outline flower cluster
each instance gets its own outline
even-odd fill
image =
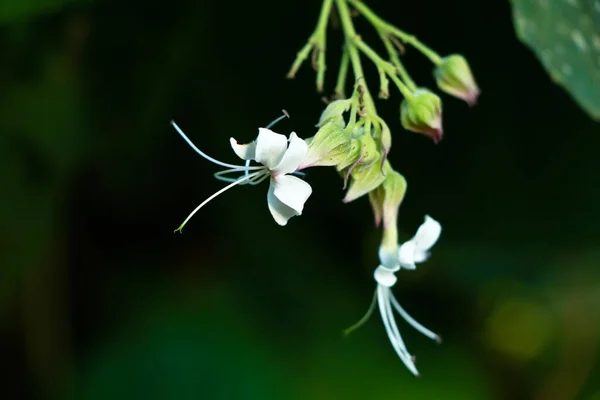
[[[202,157],[226,169],[215,174],[216,179],[229,183],[200,204],[176,230],[180,231],[195,213],[214,198],[237,185],[257,185],[268,178],[270,183],[267,196],[268,208],[276,223],[284,227],[293,216],[301,215],[305,204],[312,192],[311,186],[301,178],[306,167],[334,167],[343,180],[346,193],[342,202],[347,203],[367,195],[373,211],[376,225],[382,227],[382,239],[379,248],[379,264],[373,274],[376,284],[374,300],[368,312],[358,323],[345,331],[350,332],[365,323],[377,304],[388,336],[397,355],[414,375],[418,375],[413,356],[408,351],[403,341],[394,316],[394,310],[412,326],[429,338],[440,341],[439,336],[418,323],[402,308],[391,290],[397,280],[396,273],[402,270],[414,270],[415,266],[428,258],[430,249],[437,241],[441,232],[441,224],[427,215],[413,238],[401,244],[398,240],[398,212],[406,191],[407,183],[403,176],[393,169],[388,157],[392,143],[391,131],[388,125],[378,114],[363,72],[361,55],[370,60],[379,72],[381,98],[388,98],[390,80],[404,97],[400,104],[400,122],[405,129],[429,136],[436,144],[443,138],[441,97],[424,87],[416,85],[407,72],[400,58],[404,51],[404,44],[412,46],[428,58],[434,65],[433,74],[439,89],[472,105],[476,103],[480,92],[465,58],[457,53],[443,58],[415,38],[380,18],[360,0],[324,0],[317,27],[307,43],[300,51],[288,75],[291,79],[312,51],[313,66],[317,71],[317,91],[323,91],[325,64],[325,41],[328,20],[335,3],[344,36],[344,49],[334,95],[322,113],[314,136],[302,140],[293,132],[287,137],[270,129],[280,118],[259,131],[256,140],[248,144],[240,144],[231,137],[230,144],[236,155],[244,161],[243,165],[225,163],[211,157],[200,151],[173,121],[173,126],[186,142]],[[375,27],[388,53],[388,60],[381,57],[356,34],[350,7]],[[348,99],[344,94],[349,69],[354,73],[354,91]]]
[[[395,273],[402,269],[415,269],[415,264],[426,260],[430,249],[437,240],[441,230],[440,224],[428,216],[413,239],[398,246],[397,223],[398,210],[406,191],[406,182],[401,174],[393,170],[389,161],[385,158],[387,150],[380,140],[375,142],[372,129],[355,123],[355,114],[347,124],[343,114],[356,105],[357,99],[352,99],[347,103],[340,102],[330,104],[325,110],[319,123],[320,128],[313,138],[302,140],[293,131],[288,138],[267,128],[259,128],[257,139],[248,144],[239,144],[234,138],[230,138],[230,144],[235,154],[244,161],[244,165],[231,164],[214,159],[196,147],[174,121],[170,122],[184,140],[202,157],[226,169],[216,173],[215,178],[230,183],[209,197],[193,210],[176,231],[180,231],[197,211],[217,196],[238,185],[256,185],[269,178],[270,183],[267,198],[268,209],[277,224],[285,226],[291,217],[301,215],[305,204],[312,192],[311,186],[297,176],[305,168],[319,166],[334,166],[346,181],[351,180],[343,202],[348,202],[367,194],[374,212],[376,225],[383,223],[383,237],[379,252],[380,264],[373,273],[377,284],[376,297],[387,334],[397,354],[412,373],[417,374],[413,359],[406,349],[393,315],[393,308],[410,324],[425,335],[438,340],[438,336],[425,328],[408,315],[395,298],[391,290],[397,279]],[[376,137],[381,138],[381,131]]]

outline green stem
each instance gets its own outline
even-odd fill
[[[383,99],[385,99],[389,98],[389,80],[387,79],[386,72],[382,68],[378,68],[378,72],[380,77],[380,90],[379,97]]]
[[[347,79],[348,70],[349,64],[349,59],[348,50],[344,49],[341,60],[338,75],[337,81],[335,89],[335,96],[338,98],[345,98],[345,87]]]
[[[413,92],[417,87],[404,67],[398,55],[398,53],[392,42],[385,32],[379,31],[380,37],[383,42],[386,49],[390,58],[391,63],[395,66],[403,81]]]
[[[350,11],[346,3],[347,0],[336,0],[336,3],[346,39],[345,46],[348,52],[352,66],[354,75],[356,80],[363,78],[362,85],[364,89],[364,97],[365,107],[368,114],[376,115],[376,111],[373,99],[371,95],[365,80],[359,53],[354,40],[353,40],[357,35],[352,22]]]
[[[384,60],[374,51],[360,39],[357,35],[354,39],[354,42],[357,48],[361,50],[377,67],[383,69],[388,75],[391,79],[396,85],[404,97],[408,99],[412,99],[412,92],[398,77],[395,70],[394,66],[388,62]]]
[[[317,60],[316,64],[317,76],[316,85],[319,92],[323,92],[324,78],[326,67],[325,57],[326,39],[326,34],[327,26],[333,2],[333,0],[324,0],[322,6],[318,22],[316,27],[313,33],[310,37],[308,41],[298,53],[296,58],[290,70],[287,75],[288,78],[294,78],[296,73],[300,67],[308,57],[312,50],[317,52]]]
[[[421,42],[413,35],[407,34],[394,26],[383,20],[378,16],[363,3],[359,0],[348,0],[376,29],[389,33],[399,38],[405,42],[411,45],[418,50],[428,58],[436,65],[438,65],[442,62],[442,58],[434,51]]]
[[[316,37],[316,45],[318,53],[318,58],[317,79],[316,84],[318,92],[322,92],[324,85],[324,77],[326,69],[325,55],[326,45],[326,36],[327,26],[333,2],[333,0],[324,0],[323,2],[319,19],[315,33]]]

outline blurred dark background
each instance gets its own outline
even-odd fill
[[[180,235],[172,232],[195,206],[223,185],[211,175],[220,169],[195,154],[168,124],[173,117],[200,148],[221,160],[237,162],[228,142],[230,135],[247,142],[285,107],[292,117],[276,126],[280,132],[309,137],[324,106],[314,88],[315,73],[305,64],[295,80],[284,79],[289,67],[316,24],[321,1],[226,1],[4,0],[0,8],[0,373],[0,399],[600,399],[599,337],[600,321],[600,198],[599,125],[591,121],[560,87],[554,85],[533,54],[515,38],[508,1],[457,0],[444,2],[370,0],[369,5],[383,17],[417,36],[441,54],[460,52],[469,59],[483,93],[477,106],[471,109],[462,102],[443,95],[445,139],[435,147],[428,138],[403,131],[399,121],[399,94],[377,105],[395,135],[391,161],[410,184],[399,218],[403,239],[413,234],[426,212],[443,223],[444,231],[431,259],[413,272],[401,272],[395,294],[413,317],[442,335],[445,343],[437,345],[399,321],[408,348],[417,355],[421,378],[413,378],[394,353],[377,313],[366,326],[345,339],[340,332],[363,316],[372,297],[379,238],[366,197],[344,206],[342,183],[333,169],[309,169],[307,178],[314,190],[303,215],[282,228],[274,223],[266,206],[267,187],[238,187],[218,198],[195,216]],[[404,60],[417,83],[434,88],[432,66],[412,48]],[[329,30],[327,89],[332,92],[340,54],[340,31]],[[357,29],[377,50],[383,50],[369,26],[357,18]],[[367,64],[367,77],[376,91],[377,73]]]

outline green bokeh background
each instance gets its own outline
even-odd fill
[[[266,188],[237,187],[209,205],[178,236],[172,231],[199,202],[223,186],[211,176],[218,168],[197,156],[168,125],[173,117],[203,150],[219,159],[235,161],[227,140],[232,136],[247,142],[285,107],[293,117],[279,124],[278,130],[311,137],[323,105],[314,89],[314,72],[303,66],[295,80],[285,80],[288,68],[316,23],[320,1],[113,1],[5,0],[0,6],[0,370],[2,399],[567,399],[600,399],[599,337],[600,332],[600,162],[597,156],[600,130],[547,75],[538,60],[515,36],[508,1],[459,0],[444,2],[370,0],[372,9],[444,54],[459,52],[468,57],[483,92],[477,108],[444,96],[445,139],[436,147],[426,137],[402,131],[399,123],[399,94],[377,104],[395,136],[390,159],[410,185],[400,215],[402,238],[410,237],[427,212],[443,223],[444,232],[429,261],[414,271],[400,273],[395,295],[414,317],[443,336],[444,344],[437,345],[401,323],[400,328],[423,376],[414,379],[395,355],[378,316],[348,338],[340,332],[360,318],[371,300],[379,237],[366,197],[344,206],[341,181],[331,169],[310,169],[306,178],[315,189],[302,215],[283,229],[274,223],[266,207]],[[431,66],[411,48],[405,57],[411,75],[422,85],[434,86]],[[333,86],[341,42],[330,32],[328,84]],[[369,43],[378,39],[362,20],[356,26]],[[368,67],[367,79],[377,80],[377,72]]]

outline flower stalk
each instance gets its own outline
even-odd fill
[[[317,73],[316,84],[318,92],[322,92],[324,85],[324,79],[326,68],[326,62],[325,58],[326,46],[327,27],[332,7],[333,0],[324,0],[322,6],[320,14],[316,28],[306,44],[298,53],[296,59],[287,75],[289,79],[294,78],[299,68],[308,57],[312,50],[312,64],[313,68]]]

